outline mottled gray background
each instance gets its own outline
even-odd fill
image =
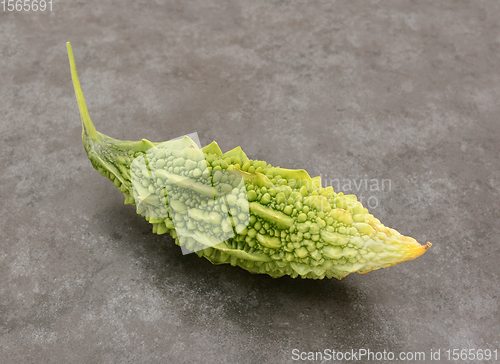
[[[431,350],[462,349],[500,349],[499,277],[500,107],[500,5],[499,1],[244,1],[54,1],[52,12],[0,12],[0,124],[1,138],[0,347],[1,363],[292,363],[292,349],[306,351],[368,349],[372,351],[425,352],[429,362]],[[339,180],[343,191],[371,199],[372,213],[387,225],[432,246],[425,255],[413,261],[362,276],[354,274],[342,281],[330,280],[315,281],[254,275],[230,266],[216,266],[194,255],[183,256],[170,237],[153,235],[149,224],[123,203],[123,194],[92,168],[81,145],[81,126],[64,42],[71,40],[91,117],[99,130],[116,138],[160,141],[197,131],[203,145],[216,140],[224,151],[240,145],[250,157],[288,168],[306,168],[311,174]],[[374,191],[346,187],[344,182],[366,180],[391,180],[390,189]]]

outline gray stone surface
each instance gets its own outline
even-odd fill
[[[441,349],[441,363],[446,349],[500,349],[499,277],[500,105],[500,2],[490,1],[135,1],[54,1],[52,12],[0,12],[0,131],[1,135],[0,180],[0,347],[1,363],[292,363],[292,350],[307,351],[368,349],[374,352],[424,352],[428,363],[431,351]],[[230,266],[216,266],[194,255],[183,256],[170,237],[153,235],[149,224],[123,203],[123,195],[93,169],[81,145],[81,129],[64,42],[71,40],[90,114],[98,130],[119,139],[160,141],[197,131],[203,144],[216,140],[224,151],[240,145],[250,157],[288,168],[304,168],[347,193],[357,193],[383,223],[434,247],[417,260],[364,275],[351,275],[344,280],[311,281],[254,275]],[[391,181],[377,192],[363,186],[363,180]]]

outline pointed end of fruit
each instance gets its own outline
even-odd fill
[[[427,250],[429,248],[432,246],[432,243],[428,242],[424,245],[417,244],[419,245],[417,246],[415,246],[410,249],[409,259],[407,260],[411,260],[419,257],[424,254]]]
[[[419,244],[416,240],[410,237],[399,235],[397,240],[393,242],[394,249],[392,253],[387,252],[379,254],[379,256],[383,257],[378,263],[360,270],[358,273],[365,274],[373,270],[377,270],[381,268],[388,268],[417,258],[424,254],[432,245],[429,241],[424,245]]]
[[[84,137],[86,133],[87,136],[96,141],[99,141],[100,135],[96,130],[90,118],[77,73],[76,66],[71,45],[70,42],[67,42],[67,49],[69,60],[72,79],[76,97],[79,108],[82,124],[82,126]]]

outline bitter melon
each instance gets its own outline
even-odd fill
[[[335,277],[341,279],[353,272],[364,273],[381,268],[389,267],[421,256],[432,244],[420,245],[417,241],[381,224],[354,196],[334,192],[332,187],[322,188],[320,177],[311,178],[305,170],[294,170],[271,166],[264,161],[248,159],[240,146],[223,154],[215,141],[201,149],[189,136],[162,143],[154,143],[144,139],[140,141],[120,141],[97,132],[89,116],[77,74],[71,46],[68,41],[67,46],[73,83],[81,116],[83,145],[94,168],[114,183],[125,196],[125,204],[136,205],[137,213],[145,217],[153,226],[153,232],[159,234],[169,233],[185,251],[193,251],[215,264],[228,263],[254,273],[263,273],[275,277],[285,276],[319,279]]]

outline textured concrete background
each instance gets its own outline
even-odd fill
[[[293,348],[305,351],[368,349],[372,351],[424,352],[429,362],[431,350],[462,349],[500,349],[499,277],[500,109],[500,3],[496,1],[161,1],[108,1],[54,1],[52,12],[0,12],[0,128],[1,136],[0,349],[1,363],[291,363]],[[82,86],[92,118],[98,130],[116,138],[161,141],[196,131],[204,145],[216,139],[224,152],[240,144],[249,157],[289,168],[303,168],[372,203],[371,212],[389,227],[434,246],[422,257],[395,267],[337,280],[310,281],[254,275],[230,266],[216,266],[194,255],[183,256],[170,237],[152,235],[150,225],[123,201],[122,193],[92,168],[81,145],[81,128],[64,42],[72,41]],[[367,179],[390,180],[390,188],[373,191],[358,185]]]

